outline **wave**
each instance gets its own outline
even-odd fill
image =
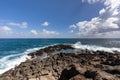
[[[31,57],[26,54],[34,52],[40,49],[43,49],[49,46],[59,45],[57,44],[52,44],[54,45],[49,45],[47,46],[34,48],[28,49],[24,52],[22,53],[11,55],[6,56],[0,59],[0,74],[1,74],[9,70],[10,69],[15,68],[13,67],[17,66],[22,62],[26,61],[27,59],[31,59],[29,58]],[[80,43],[82,42],[76,42],[75,44],[71,44],[69,45],[73,45],[71,46],[77,49],[82,49],[83,50],[87,49],[93,51],[99,51],[97,50],[101,51],[112,52],[116,51],[120,52],[120,48],[114,48],[116,47],[111,48],[99,46],[93,45],[85,45]],[[43,58],[47,56],[46,54],[43,54]],[[66,44],[68,43],[63,43]]]
[[[102,51],[114,53],[114,51],[120,52],[120,48],[113,47],[111,48],[105,47],[94,45],[84,45],[80,43],[82,42],[77,42],[71,46],[77,49],[82,49],[83,50],[87,49],[91,51]]]
[[[26,54],[33,52],[34,52],[40,49],[41,48],[30,48],[32,49],[27,49],[25,52],[17,54],[11,55],[6,56],[0,59],[0,74],[1,74],[9,70],[10,69],[11,69],[18,65],[22,62],[26,61],[26,60],[31,58]]]
[[[26,61],[27,59],[31,59],[31,57],[26,54],[28,54],[36,51],[40,49],[43,49],[49,46],[53,46],[58,44],[54,44],[52,45],[48,45],[43,47],[31,48],[26,50],[25,52],[17,54],[11,55],[6,56],[0,59],[0,74],[1,74],[15,67],[16,66],[17,66],[21,63]],[[49,57],[45,54],[43,54],[41,58],[45,58],[46,56]]]

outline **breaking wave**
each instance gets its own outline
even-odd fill
[[[116,51],[120,52],[120,48],[113,47],[111,48],[99,46],[93,45],[84,45],[80,43],[82,42],[77,42],[71,46],[75,47],[73,48],[85,50],[86,49],[93,51],[99,51],[112,52],[112,54],[115,50]]]
[[[27,59],[31,59],[30,58],[27,54],[38,50],[41,48],[33,48],[31,49],[27,49],[25,52],[17,54],[11,55],[6,56],[0,59],[0,74],[4,73],[4,72],[9,70],[9,69],[13,68],[18,65],[22,62],[26,61]]]
[[[22,53],[10,55],[6,56],[2,58],[0,58],[0,74],[1,74],[7,71],[12,68],[13,68],[18,65],[22,62],[27,61],[25,60],[30,59],[30,56],[26,55],[29,53],[34,52],[42,48],[49,47],[47,46],[43,47],[41,47],[28,49],[24,52]],[[77,49],[80,49],[85,50],[86,49],[94,51],[99,51],[97,50],[101,51],[112,52],[116,51],[120,52],[120,48],[113,47],[111,48],[99,46],[93,45],[89,45],[81,44],[81,42],[77,42],[74,44],[72,44],[72,48],[73,47]],[[51,46],[53,46],[58,44],[55,44]],[[46,56],[46,54],[42,55],[45,56]],[[48,45],[50,46],[52,45]]]

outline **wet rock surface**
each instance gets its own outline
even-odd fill
[[[88,50],[82,50],[76,54],[75,52],[71,53],[65,53],[60,50],[70,49],[74,50],[74,48],[69,45],[54,45],[56,46],[51,46],[44,49],[40,49],[40,50],[33,53],[28,54],[30,57],[31,55],[32,60],[28,60],[15,67],[15,68],[10,70],[6,72],[0,76],[0,80],[120,80],[120,53],[118,52],[117,52],[113,54],[108,52],[100,51],[92,51],[92,52]],[[50,57],[43,58],[41,59],[40,57],[45,53]],[[61,51],[56,54],[53,55],[52,53],[56,51]],[[95,54],[90,54],[90,53],[94,53]]]
[[[37,51],[33,53],[29,53],[28,55],[32,57],[30,58],[35,58],[39,56],[41,56],[45,53],[47,53],[48,56],[55,55],[52,53],[56,53],[60,51],[70,49],[74,49],[71,45],[65,44],[67,45],[63,44],[57,44],[59,45],[49,46],[44,48]]]

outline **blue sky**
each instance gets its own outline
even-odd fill
[[[0,38],[85,38],[107,38],[105,37],[112,38],[116,36],[113,35],[118,35],[117,37],[120,37],[119,34],[119,29],[120,31],[118,20],[120,16],[118,15],[119,13],[119,9],[120,1],[118,0],[115,1],[118,3],[114,4],[111,2],[115,0],[0,0]],[[109,33],[112,33],[110,36]]]

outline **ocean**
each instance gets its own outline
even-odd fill
[[[36,38],[38,39],[0,39],[0,74],[3,73],[8,70],[12,68],[13,68],[18,65],[22,62],[23,62],[28,58],[27,54],[35,51],[41,49],[39,48],[43,48],[47,46],[58,44],[65,44],[63,43],[71,44],[76,48],[86,49],[95,50],[95,51],[97,50],[101,50],[110,52],[115,51],[119,51],[120,53],[120,39],[40,39]]]

